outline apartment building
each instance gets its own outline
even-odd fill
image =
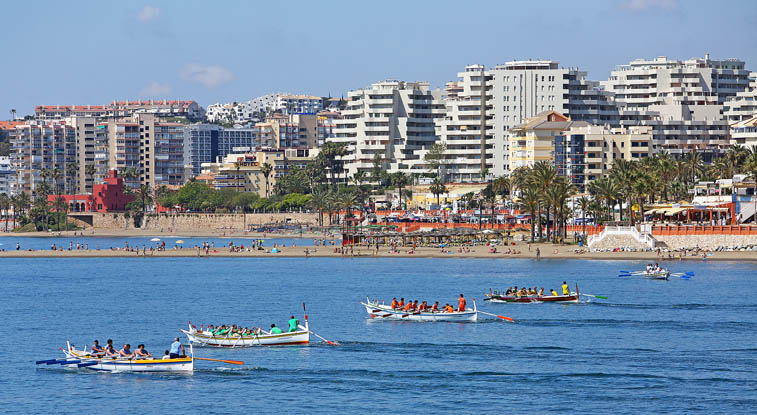
[[[651,60],[637,59],[626,65],[618,66],[611,74],[610,78],[601,84],[615,94],[614,99],[621,113],[621,125],[626,126],[636,125],[651,126],[656,146],[675,155],[681,155],[691,151],[699,152],[706,162],[724,152],[730,142],[730,128],[724,114],[724,105],[746,89],[749,84],[749,71],[745,70],[743,61],[735,59],[712,60],[707,53],[704,58],[695,58],[684,61],[672,60],[662,56]]]
[[[609,79],[600,83],[609,91],[615,94],[615,101],[622,104],[628,110],[654,110],[654,106],[667,104],[700,105],[721,105],[747,88],[750,74],[744,67],[744,62],[738,59],[712,60],[707,53],[704,58],[693,58],[685,61],[673,60],[661,56],[651,60],[637,59],[626,65],[621,65],[612,71]]]
[[[509,157],[510,169],[514,170],[523,167],[531,167],[538,162],[543,161],[554,163],[555,159],[555,139],[571,128],[591,125],[585,121],[572,121],[567,117],[555,111],[546,111],[528,119],[525,122],[510,129],[509,140]]]
[[[346,108],[342,113],[343,119],[334,120],[336,135],[331,141],[345,144],[348,154],[343,158],[344,167],[349,177],[360,171],[368,172],[373,166],[374,155],[379,155],[383,168],[390,172],[402,171],[408,173],[418,173],[427,172],[421,154],[421,150],[427,150],[437,139],[435,132],[435,120],[444,116],[446,109],[441,97],[441,91],[431,91],[428,82],[408,82],[393,80],[388,80],[372,84],[367,88],[348,92],[349,100]]]
[[[317,146],[321,147],[327,140],[331,140],[336,137],[336,127],[335,120],[342,119],[341,111],[322,111],[317,114]]]
[[[265,122],[256,124],[258,126],[267,126],[272,129],[275,139],[275,146],[286,148],[311,147],[317,147],[318,137],[318,120],[316,114],[272,114],[266,118]]]
[[[289,173],[293,168],[303,168],[315,159],[318,153],[318,149],[262,149],[257,151],[235,154],[229,154],[213,163],[203,163],[201,176],[207,178],[208,183],[217,189],[232,189],[238,191],[256,192],[260,197],[267,197],[271,195],[277,180]],[[265,164],[271,165],[272,169],[266,184],[266,177],[262,169]]]
[[[224,158],[230,154],[237,154],[249,152],[261,147],[275,147],[276,140],[271,127],[259,126],[244,128],[226,128],[213,124],[192,124],[184,128],[184,159],[185,169],[188,177],[200,175],[203,163],[211,163]]]
[[[480,182],[484,180],[482,173],[485,169],[490,172],[494,169],[494,123],[493,100],[491,82],[494,75],[487,75],[482,65],[467,65],[464,72],[458,73],[459,81],[447,83],[445,89],[446,114],[436,119],[436,132],[440,143],[445,145],[446,149],[441,164],[442,175],[445,181],[459,183]],[[484,153],[482,151],[482,117],[485,121]],[[486,96],[482,97],[482,79]],[[482,154],[485,161],[482,166]],[[428,152],[423,151],[422,157]]]
[[[656,152],[653,141],[652,128],[648,126],[641,126],[613,128],[605,125],[587,125],[582,122],[577,122],[568,130],[554,137],[554,165],[559,175],[569,178],[579,191],[584,192],[588,183],[606,176],[612,167],[615,160],[621,159],[631,161],[639,160],[651,156]]]
[[[70,187],[67,192],[83,194],[92,191],[94,183],[105,179],[108,174],[108,141],[107,124],[98,122],[96,117],[90,116],[75,116],[65,119],[65,123],[75,129],[77,153],[76,160],[77,172],[75,177],[69,177]],[[87,173],[89,164],[95,168],[95,174],[89,175]]]
[[[750,73],[750,83],[746,90],[737,93],[736,96],[731,98],[724,103],[723,112],[725,118],[729,123],[733,123],[749,119],[757,115],[757,72]]]
[[[124,177],[126,184],[137,189],[141,184],[146,184],[153,188],[163,185],[180,185],[184,183],[184,151],[183,147],[184,133],[184,125],[180,123],[162,121],[156,115],[148,113],[137,113],[131,117],[122,119],[111,119],[108,123],[108,149],[110,166],[121,171],[125,168],[133,168],[137,170],[138,177]]]
[[[0,156],[0,194],[5,194],[9,196],[16,194],[15,189],[16,173],[9,156]]]
[[[277,96],[273,109],[281,112],[285,114],[295,114],[300,113],[315,114],[323,109],[323,101],[321,97],[306,95],[298,95],[282,94]]]
[[[757,113],[752,117],[735,123],[731,125],[731,145],[739,145],[747,147],[757,147]]]
[[[114,101],[106,105],[40,105],[35,108],[35,118],[42,120],[61,119],[75,116],[84,117],[128,117],[138,113],[148,113],[166,117],[185,117],[191,119],[200,119],[204,117],[204,111],[196,101],[172,100],[138,100],[136,101]]]
[[[21,125],[17,125],[11,143],[11,161],[17,174],[16,181],[16,192],[36,193],[43,180],[41,173],[45,169],[51,170],[58,169],[60,176],[56,179],[49,178],[45,180],[51,190],[56,189],[64,191],[66,178],[65,169],[67,164],[77,162],[77,144],[75,128],[62,121],[53,121],[33,120]]]

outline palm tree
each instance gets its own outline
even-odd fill
[[[632,214],[633,184],[638,180],[634,163],[623,159],[619,159],[614,162],[611,174],[618,186],[618,188],[626,203],[628,208],[628,215],[631,225],[634,223]],[[623,210],[621,204],[621,221]]]
[[[94,164],[87,164],[85,167],[85,175],[89,177],[90,181],[94,182],[93,181],[94,179],[94,175],[96,174],[96,168]],[[93,190],[93,186],[91,186],[89,191],[92,192]]]
[[[5,220],[5,232],[8,232],[8,212],[11,206],[11,198],[5,193],[0,193],[0,210]]]
[[[440,206],[440,201],[439,196],[442,194],[447,192],[447,188],[437,176],[433,181],[430,187],[430,191],[434,194],[436,198],[436,202],[437,206]]]
[[[61,231],[60,216],[59,214],[62,210],[64,213],[64,221],[66,224],[66,230],[68,230],[67,223],[67,217],[68,205],[65,199],[61,196],[56,196],[54,203],[54,207],[57,213],[56,217],[57,227],[59,232]]]
[[[581,210],[582,220],[582,229],[583,239],[587,238],[586,237],[586,214],[589,209],[591,201],[588,197],[583,196],[576,201],[579,209]]]
[[[265,182],[265,195],[266,199],[268,197],[269,189],[269,177],[272,171],[273,171],[273,167],[272,165],[268,163],[264,163],[261,167],[261,173],[263,174]]]
[[[402,192],[403,188],[407,185],[408,181],[407,175],[403,172],[396,172],[389,177],[393,185],[397,187],[399,191],[398,196],[399,194],[399,209],[403,211],[403,197]]]
[[[76,184],[76,177],[78,174],[78,164],[75,162],[70,162],[65,166],[66,179],[65,183],[74,182],[72,183]],[[63,191],[68,194],[73,194],[78,192],[73,190],[71,186],[66,190]]]
[[[323,212],[325,208],[326,204],[327,193],[320,189],[316,189],[311,194],[312,198],[308,203],[311,208],[318,211],[319,219],[319,225],[323,227]]]
[[[331,181],[332,187],[335,186],[336,181],[336,168],[339,163],[341,158],[347,154],[347,149],[344,143],[327,142],[321,148],[319,155],[323,157],[327,165],[328,165],[331,177]]]
[[[531,177],[531,181],[536,185],[541,197],[541,200],[547,201],[546,207],[547,216],[546,227],[547,234],[549,234],[549,218],[550,204],[545,198],[545,194],[548,188],[550,187],[557,176],[557,173],[552,164],[546,161],[538,161],[533,167]],[[542,238],[541,221],[541,201],[539,205],[538,223],[539,227],[539,237]]]
[[[663,198],[666,202],[670,199],[668,197],[669,193],[669,187],[671,182],[674,169],[674,164],[673,160],[670,155],[666,152],[661,152],[658,157],[658,170],[660,174],[662,180],[663,188]]]
[[[535,220],[534,216],[536,215],[539,208],[540,200],[540,196],[536,186],[530,185],[521,189],[521,202],[529,213],[530,214],[531,230],[531,242],[534,242],[535,231],[534,233]]]
[[[142,184],[137,191],[137,197],[141,202],[142,214],[144,215],[146,212],[147,206],[152,204],[153,202],[152,190],[148,184]]]

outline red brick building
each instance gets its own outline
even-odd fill
[[[133,195],[125,194],[123,190],[123,179],[119,177],[116,170],[111,170],[107,178],[104,179],[104,183],[93,185],[93,194],[59,195],[69,204],[69,211],[74,212],[105,212],[122,211],[126,210],[126,205],[137,198]],[[56,195],[48,195],[48,203],[55,203]]]

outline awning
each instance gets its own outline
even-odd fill
[[[682,212],[688,210],[685,208],[669,208],[671,209],[666,209],[667,213],[666,211],[665,216],[674,216]]]

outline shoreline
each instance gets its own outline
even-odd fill
[[[525,250],[519,254],[489,253],[487,247],[480,246],[472,248],[469,252],[442,253],[439,248],[418,247],[412,255],[408,253],[409,248],[403,248],[397,253],[390,253],[386,247],[380,249],[378,255],[374,255],[375,250],[362,247],[354,249],[354,255],[343,255],[339,252],[334,252],[334,247],[293,246],[281,247],[280,253],[270,253],[271,246],[265,250],[237,252],[230,252],[227,248],[212,250],[207,257],[234,258],[397,258],[450,258],[473,259],[536,259],[535,247],[541,248],[541,260],[631,260],[659,262],[702,261],[701,257],[692,256],[668,258],[667,256],[658,257],[655,252],[595,252],[579,254],[574,252],[571,246],[554,246],[546,244],[534,244],[530,252]],[[8,251],[0,252],[0,258],[192,258],[206,258],[204,251],[199,256],[197,248],[184,248],[161,251],[146,251],[146,255],[132,251],[103,249],[53,251],[49,250],[23,251]],[[745,251],[734,252],[712,252],[706,261],[757,261],[757,252]],[[517,245],[518,249],[525,248],[525,245]]]

